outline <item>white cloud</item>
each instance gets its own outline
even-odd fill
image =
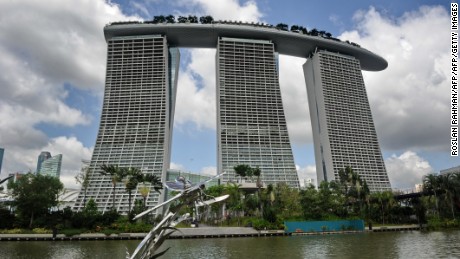
[[[0,143],[5,152],[2,170],[3,174],[14,172],[35,171],[38,154],[43,150],[56,151],[52,154],[63,153],[63,178],[68,177],[80,169],[80,160],[84,158],[88,159],[91,153],[91,149],[86,147],[75,137],[63,136],[52,139],[36,127],[39,125],[52,125],[62,127],[71,127],[90,124],[92,116],[81,111],[68,103],[68,89],[72,87],[101,93],[104,83],[106,47],[102,28],[110,21],[139,19],[135,17],[128,17],[123,14],[119,7],[103,0],[91,1],[78,0],[70,1],[50,0],[45,3],[31,0],[0,1],[0,57],[0,115]]]
[[[170,169],[185,171],[185,167],[183,165],[172,162],[170,164]]]
[[[188,122],[192,122],[200,129],[207,128],[212,129],[216,129],[216,86],[215,49],[194,49],[187,52],[182,51],[182,56],[190,55],[191,62],[186,66],[185,70],[181,70],[179,76],[175,121],[179,127]],[[302,67],[305,62],[305,59],[286,56],[282,55],[279,59],[280,65],[280,83],[291,142],[296,143],[308,143],[312,141],[311,128],[309,117],[306,90]],[[192,1],[187,3],[187,6],[197,6],[201,9],[203,13],[212,15],[216,19],[246,20],[251,21],[259,21],[262,16],[254,2],[247,2],[240,6],[236,1]]]
[[[176,101],[175,122],[180,126],[188,122],[192,122],[200,129],[205,128],[216,129],[216,86],[215,63],[215,50],[205,49],[198,49],[189,51],[191,55],[191,62],[186,66],[185,70],[181,70],[179,73],[178,87]]]
[[[412,151],[407,151],[402,154],[398,156],[394,154],[389,158],[385,160],[385,162],[390,181],[392,185],[392,188],[403,189],[410,188],[414,188],[416,183],[417,184],[421,183],[423,176],[428,174],[434,172],[433,168],[430,166],[429,162]]]
[[[193,122],[197,127],[198,130],[205,128],[212,129],[216,129],[216,98],[215,49],[193,49],[186,52],[182,51],[182,56],[190,54],[190,63],[186,65],[185,70],[180,70],[179,77],[176,105],[175,120],[179,127],[189,122]],[[238,1],[233,0],[223,1],[197,0],[191,1],[177,1],[180,5],[194,11],[193,13],[212,15],[215,20],[222,20],[229,19],[245,21],[258,21],[262,16],[254,1],[248,1],[240,5]]]
[[[279,76],[281,90],[284,109],[291,143],[301,144],[302,143],[312,143],[312,131],[307,97],[305,80],[302,67],[306,60],[307,59],[281,55],[279,58],[279,65],[280,69]]]
[[[206,166],[208,167],[203,167],[200,172],[203,174],[208,175],[212,175],[210,176],[217,175],[217,167],[213,166]]]
[[[129,3],[134,7],[134,9],[138,10],[145,16],[151,18],[151,15],[147,8],[144,4],[137,2],[133,1]]]
[[[68,171],[75,170],[79,171],[81,167],[81,159],[87,160],[91,159],[92,149],[86,147],[79,141],[74,137],[67,137],[62,136],[55,138],[51,139],[47,146],[42,149],[48,151],[54,156],[58,154],[63,154],[62,170],[66,170]]]
[[[255,22],[261,19],[262,15],[255,1],[247,1],[240,4],[238,0],[179,0],[178,3],[183,6],[187,7],[192,10],[196,13],[197,12],[202,15],[210,15],[216,20],[234,20],[251,22]]]
[[[376,126],[383,148],[391,150],[447,150],[448,146],[447,140],[449,123],[448,119],[449,103],[447,91],[448,82],[449,18],[447,11],[439,6],[430,7],[424,6],[417,10],[405,13],[402,17],[395,19],[387,18],[373,8],[358,12],[354,18],[357,23],[357,30],[344,32],[340,38],[356,42],[362,46],[382,56],[388,61],[389,65],[386,70],[378,72],[364,72],[365,81]]]
[[[315,165],[308,165],[305,167],[301,167],[298,165],[296,165],[296,168],[301,186],[304,186],[304,180],[307,179],[313,179],[313,183],[316,187],[317,186],[316,167]]]

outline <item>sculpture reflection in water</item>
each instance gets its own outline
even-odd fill
[[[187,213],[180,215],[182,208],[189,206],[195,206],[195,208],[202,206],[207,206],[213,203],[225,200],[230,196],[226,195],[218,197],[212,197],[204,193],[205,184],[219,177],[226,173],[222,173],[213,177],[210,179],[194,185],[183,177],[178,177],[175,182],[166,182],[165,185],[168,189],[175,192],[179,192],[178,194],[166,201],[135,216],[134,220],[138,219],[156,210],[165,206],[170,206],[163,212],[163,219],[148,233],[135,250],[131,256],[129,253],[127,258],[157,258],[161,256],[169,250],[169,248],[157,253],[157,251],[165,240],[174,232],[178,230],[174,227],[179,223],[190,217],[190,213]],[[196,213],[198,213],[198,209],[196,209]]]

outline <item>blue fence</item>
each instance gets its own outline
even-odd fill
[[[340,220],[338,221],[312,221],[290,222],[284,222],[285,228],[285,233],[302,232],[317,232],[340,231],[364,231],[364,220]]]

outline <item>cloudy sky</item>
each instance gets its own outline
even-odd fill
[[[376,128],[392,186],[396,188],[410,188],[420,181],[423,175],[460,164],[460,159],[450,157],[449,112],[450,99],[449,82],[449,1],[422,0],[414,1],[351,1],[345,5],[343,1],[257,0],[140,0],[136,1],[70,0],[2,0],[0,6],[0,147],[6,149],[0,179],[9,173],[35,171],[38,154],[44,150],[63,155],[63,169],[61,179],[68,187],[76,187],[73,177],[79,170],[82,159],[90,159],[95,142],[102,105],[105,71],[106,45],[103,35],[103,26],[112,21],[135,20],[147,20],[159,14],[188,15],[210,15],[219,20],[261,21],[275,25],[280,22],[325,30],[342,39],[352,41],[384,57],[390,66],[382,72],[363,72]],[[172,167],[195,172],[216,173],[215,69],[214,59],[215,49],[182,49],[173,140]],[[311,126],[302,66],[306,59],[280,56],[280,81],[290,137],[300,178],[316,178]]]

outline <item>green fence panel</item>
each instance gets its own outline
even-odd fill
[[[285,228],[285,233],[304,232],[319,232],[342,231],[364,231],[364,220],[340,220],[338,221],[308,221],[288,222],[284,222]]]

